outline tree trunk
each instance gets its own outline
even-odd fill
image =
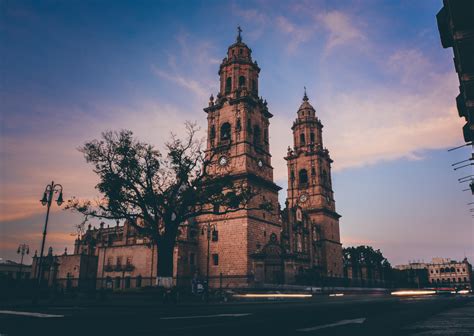
[[[157,267],[157,281],[156,285],[164,287],[169,288],[173,286],[173,280],[174,244],[164,241],[162,241],[157,248],[158,248]]]

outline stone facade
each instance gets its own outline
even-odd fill
[[[288,199],[284,210],[279,210],[278,193],[281,188],[274,183],[269,141],[271,115],[265,100],[258,96],[260,66],[252,58],[252,50],[243,42],[239,31],[236,42],[230,46],[219,68],[220,89],[215,99],[212,95],[205,109],[208,124],[206,154],[211,160],[210,174],[217,176],[231,176],[234,182],[251,188],[258,194],[252,200],[247,209],[223,214],[207,214],[182,224],[175,249],[174,276],[177,285],[188,286],[194,278],[208,278],[210,287],[245,287],[268,283],[295,283],[303,273],[316,274],[321,277],[342,277],[342,256],[339,232],[339,216],[335,210],[331,179],[331,160],[328,150],[322,146],[322,125],[305,95],[293,127],[294,147],[288,151],[287,157],[289,177]],[[151,285],[155,285],[157,252],[156,247],[147,239],[136,234],[131,225],[126,224],[111,228],[89,229],[76,243],[76,253],[97,256],[97,287],[121,289]],[[272,210],[258,209],[261,203],[272,204]],[[305,182],[300,175],[302,170],[306,170],[307,174]]]
[[[457,261],[446,258],[433,258],[431,263],[417,262],[410,263],[406,265],[399,265],[395,266],[395,269],[403,271],[410,270],[427,270],[426,281],[428,286],[437,287],[472,288],[472,266],[465,257],[462,261]]]
[[[290,241],[289,247],[292,253],[305,253],[309,259],[309,266],[318,268],[322,276],[329,277],[343,277],[343,269],[342,247],[340,242],[339,221],[340,215],[336,212],[331,175],[331,159],[328,150],[323,146],[322,131],[323,127],[305,92],[302,103],[297,112],[297,117],[292,127],[293,135],[293,147],[289,147],[286,158],[288,170],[287,210],[284,231],[286,236]]]

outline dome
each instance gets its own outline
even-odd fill
[[[313,106],[309,103],[309,99],[306,93],[306,88],[305,90],[303,100],[298,110],[298,117],[305,117],[309,116],[314,117],[316,112]]]

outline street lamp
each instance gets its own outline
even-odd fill
[[[206,224],[205,224],[207,235],[207,261],[206,282],[206,299],[208,296],[209,280],[209,276],[210,256],[210,246],[211,234],[216,234],[216,225],[214,224],[208,223]],[[201,231],[201,234],[204,235],[204,226]]]
[[[21,282],[22,276],[23,259],[25,254],[29,254],[29,246],[26,244],[21,244],[18,246],[17,253],[17,254],[21,254],[20,268],[19,273],[19,279]]]
[[[43,257],[48,222],[50,209],[52,202],[54,194],[59,194],[56,202],[59,207],[63,202],[63,188],[60,184],[56,184],[52,180],[51,184],[47,185],[44,192],[43,197],[40,201],[43,206],[47,206],[47,210],[44,228],[43,232],[41,249],[40,254],[38,270],[38,290],[41,286],[42,277],[42,273]]]

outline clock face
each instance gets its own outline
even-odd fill
[[[261,169],[263,166],[263,161],[261,160],[258,161],[258,165]]]
[[[301,203],[305,203],[308,199],[308,195],[306,194],[301,194],[299,198],[299,200]]]
[[[228,161],[228,158],[226,156],[222,156],[218,159],[220,160],[218,161],[220,166],[224,166],[227,165]]]

